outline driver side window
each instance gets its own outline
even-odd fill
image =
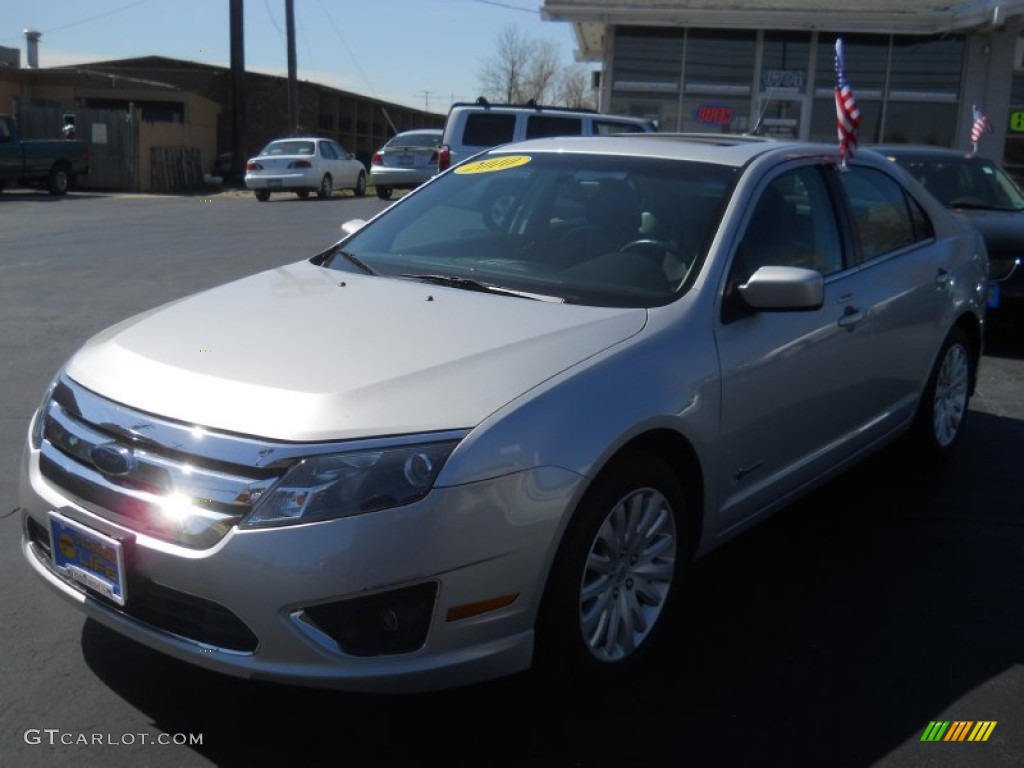
[[[842,253],[834,209],[823,179],[817,167],[807,166],[777,176],[763,191],[756,205],[738,250],[736,262],[742,261],[742,283],[761,266],[791,266],[813,269],[825,276],[843,269]]]

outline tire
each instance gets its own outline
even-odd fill
[[[65,163],[57,163],[51,168],[48,179],[48,189],[51,195],[65,195],[71,187],[71,175],[69,166]]]
[[[393,189],[384,187],[376,187],[376,193],[379,199],[384,200],[390,200],[393,195]]]
[[[971,343],[965,331],[960,328],[954,328],[946,339],[939,353],[924,390],[910,435],[918,459],[925,465],[942,465],[950,459],[961,439],[965,422],[969,413],[969,400],[975,373],[975,360]]]
[[[599,688],[627,674],[643,657],[664,630],[677,594],[687,552],[684,495],[677,477],[663,461],[647,453],[632,451],[616,460],[594,482],[578,506],[564,536],[550,574],[537,622],[535,665],[541,676],[572,687]]]
[[[310,195],[310,190],[300,190],[296,192],[297,196],[301,199],[308,199]]]
[[[360,172],[353,192],[356,197],[362,197],[366,194],[367,182],[365,172]]]
[[[317,198],[324,199],[330,198],[333,194],[333,184],[331,176],[329,174],[325,174],[321,181],[320,187],[317,192]]]
[[[269,200],[270,196],[270,192],[267,190],[256,190],[254,193],[257,200],[261,202],[265,202]]]

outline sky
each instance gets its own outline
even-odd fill
[[[479,76],[484,62],[493,58],[500,33],[511,26],[528,38],[553,42],[564,55],[564,64],[573,64],[574,36],[569,23],[540,20],[539,0],[294,0],[297,78],[420,109],[444,114],[452,101],[470,101],[480,95]],[[225,66],[230,66],[229,0],[0,0],[0,46],[20,49],[23,68],[27,63],[24,29],[40,30],[39,68],[150,55],[158,55]],[[245,63],[247,70],[287,76],[287,50],[285,0],[244,0]]]

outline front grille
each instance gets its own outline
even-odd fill
[[[154,582],[130,579],[128,586],[130,598],[124,612],[142,622],[183,637],[225,649],[246,652],[254,652],[258,643],[256,636],[235,614],[220,604],[178,591]]]
[[[110,402],[62,376],[42,411],[42,439],[39,462],[41,474],[91,512],[131,530],[193,548],[208,548],[217,542],[249,512],[255,499],[281,476],[295,458],[280,460],[273,445],[235,436],[215,434],[187,425],[159,418]],[[112,466],[109,460],[111,453],[117,459]],[[108,461],[100,461],[105,451]]]

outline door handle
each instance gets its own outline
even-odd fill
[[[853,306],[847,306],[837,322],[840,327],[847,328],[851,330],[864,318],[865,314],[861,309]]]
[[[939,268],[936,273],[935,282],[939,287],[945,287],[951,284],[952,279],[948,271],[943,268]]]

